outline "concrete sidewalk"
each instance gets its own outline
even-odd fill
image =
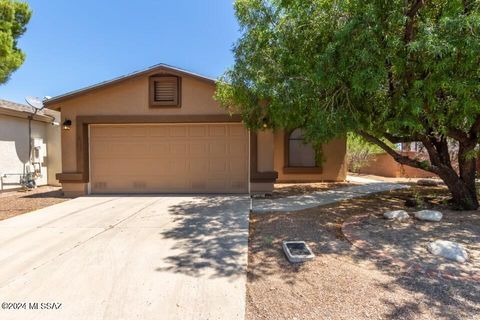
[[[280,212],[288,212],[301,210],[329,204],[349,199],[365,196],[369,194],[395,190],[400,189],[409,188],[408,185],[393,183],[388,183],[372,180],[362,178],[362,181],[354,181],[366,183],[365,185],[352,186],[326,191],[320,191],[307,194],[276,199],[252,199],[252,212],[257,213]]]

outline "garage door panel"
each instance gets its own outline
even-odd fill
[[[208,127],[205,125],[200,125],[196,126],[190,126],[188,127],[188,131],[189,137],[195,138],[199,138],[204,137],[207,135],[207,131]]]
[[[221,140],[219,141],[211,142],[209,145],[209,155],[213,157],[223,157],[227,154],[228,146],[228,142],[226,141]]]
[[[160,124],[158,125],[92,125],[90,132],[91,182],[92,193],[101,193],[223,193],[228,192],[237,193],[248,192],[248,137],[247,130],[240,124]]]
[[[207,178],[208,176],[208,165],[209,164],[204,161],[194,161],[197,159],[193,158],[191,162],[189,162],[189,171],[198,181],[198,177],[202,177],[202,180]]]
[[[169,135],[169,127],[161,126],[149,126],[148,128],[148,132],[150,137],[168,137]]]
[[[242,126],[229,126],[228,128],[230,137],[235,137],[246,138],[247,132]]]
[[[224,125],[213,125],[209,126],[209,136],[212,137],[225,137],[227,134],[227,127]]]
[[[247,164],[245,163],[240,159],[233,159],[229,162],[229,166],[230,172],[245,172],[247,169]]]
[[[191,141],[189,144],[189,153],[191,157],[207,157],[207,151],[209,146],[207,142],[201,141]]]
[[[186,173],[187,165],[187,161],[184,159],[173,159],[169,161],[168,169],[168,173],[167,171],[166,174],[171,175],[184,175],[182,174]],[[179,178],[182,176],[178,177]]]
[[[209,173],[213,174],[217,173],[221,173],[224,174],[227,172],[227,168],[228,166],[227,161],[223,158],[219,158],[215,159],[209,159]]]
[[[187,135],[187,126],[173,126],[171,127],[170,128],[170,136],[173,137],[186,137]]]
[[[170,143],[166,142],[152,142],[149,146],[149,151],[148,153],[149,157],[158,158],[167,158],[169,153],[170,153]]]
[[[188,146],[188,142],[184,141],[180,141],[182,142],[172,142],[171,146],[170,147],[170,154],[174,156],[181,157],[185,157],[187,154]]]
[[[246,152],[247,147],[247,143],[242,141],[234,140],[230,141],[233,142],[228,145],[228,151],[231,156],[243,158],[243,156]]]

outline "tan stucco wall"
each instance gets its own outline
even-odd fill
[[[62,172],[61,145],[61,127],[57,125],[48,125],[46,129],[47,141],[47,155],[48,153],[47,162],[48,171],[47,180],[49,185],[59,186],[60,182],[56,178],[56,174]],[[61,121],[59,116],[59,118],[57,122]]]
[[[419,169],[407,166],[401,165],[397,162],[391,156],[386,153],[381,153],[373,156],[369,162],[364,166],[358,170],[359,173],[376,175],[380,176],[389,177],[420,178],[435,177],[435,174]],[[403,155],[407,155],[411,158],[415,158],[415,152],[403,152]]]
[[[64,173],[77,172],[76,161],[76,116],[121,115],[192,115],[204,115],[227,114],[213,98],[215,90],[215,84],[187,76],[182,76],[181,89],[181,108],[175,108],[165,107],[149,108],[149,76],[159,74],[159,72],[152,73],[131,79],[59,102],[48,106],[52,108],[61,108],[62,122],[69,118],[72,122],[71,130],[61,130],[62,154],[62,168]]]
[[[274,133],[270,130],[265,130],[257,132],[257,168],[258,172],[269,172],[274,170]]]
[[[62,190],[66,196],[75,197],[77,196],[81,196],[87,194],[88,190],[87,189],[87,184],[81,183],[62,183]]]
[[[26,166],[30,164],[29,153],[28,119],[26,119],[10,116],[0,115],[0,176],[11,174],[24,174],[26,171]],[[36,139],[40,145],[40,160],[43,164],[41,169],[42,175],[36,181],[37,185],[55,184],[56,180],[50,180],[50,176],[54,175],[60,160],[60,133],[57,127],[53,129],[51,124],[34,120],[31,125],[32,131],[32,139]],[[0,181],[0,190],[14,189],[20,187],[19,181],[20,177],[19,175],[2,178],[3,184]],[[54,162],[57,161],[57,166]]]
[[[278,173],[278,178],[277,182],[300,182],[323,181],[345,181],[347,173],[346,158],[346,139],[336,139],[323,145],[323,154],[324,160],[321,174],[311,173],[284,173],[283,169],[285,165],[284,142],[285,144],[283,131],[277,131],[274,135],[275,150],[274,151],[274,168]]]

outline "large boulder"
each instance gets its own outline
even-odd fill
[[[406,211],[404,210],[394,210],[392,211],[388,211],[383,214],[384,218],[389,219],[387,220],[403,221],[408,220],[410,217]]]
[[[437,240],[428,244],[428,251],[433,254],[444,257],[448,259],[456,261],[462,263],[466,262],[469,258],[468,253],[464,247],[460,244],[455,242],[443,240]]]
[[[443,216],[444,215],[440,212],[435,210],[420,210],[422,211],[415,212],[415,217],[420,220],[427,221],[432,221],[437,222],[441,220]]]

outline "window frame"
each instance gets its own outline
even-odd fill
[[[175,75],[169,74],[160,74],[156,75],[149,76],[149,108],[181,108],[181,98],[182,94],[181,89],[181,77]],[[176,102],[162,101],[155,101],[155,82],[159,81],[163,78],[175,78],[177,83],[177,97]]]
[[[313,166],[290,166],[290,146],[291,134],[296,130],[301,128],[295,128],[284,133],[284,162],[283,173],[289,173],[312,174],[320,174],[323,172],[323,168],[317,165]],[[299,139],[293,139],[296,140],[301,140]]]

